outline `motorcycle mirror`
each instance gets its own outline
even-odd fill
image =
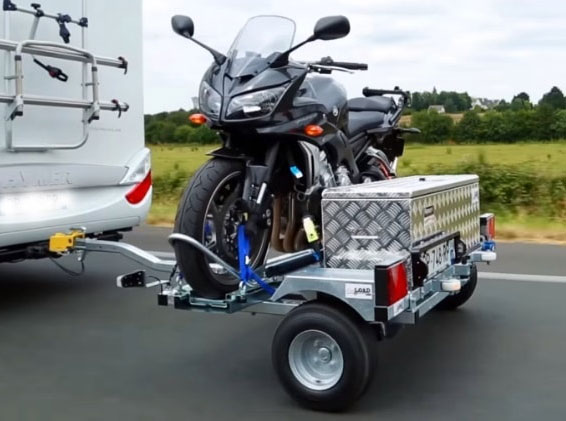
[[[308,43],[318,40],[330,40],[342,38],[348,35],[350,31],[350,24],[348,19],[343,16],[329,16],[320,19],[315,26],[313,35],[304,41],[294,46],[285,52],[280,54],[277,58],[271,65],[271,67],[280,67],[288,64],[289,60],[289,54]]]
[[[222,54],[212,48],[193,38],[194,32],[194,25],[193,20],[189,17],[181,15],[174,15],[171,21],[171,24],[174,32],[181,36],[189,39],[193,42],[205,49],[211,53],[215,61],[218,65],[222,65],[226,61],[226,57]]]
[[[350,31],[350,24],[348,19],[344,16],[330,16],[319,19],[315,26],[313,35],[314,39],[321,40],[332,40],[342,38],[348,35]]]
[[[177,34],[186,38],[191,38],[194,34],[194,24],[191,18],[186,16],[181,15],[177,15],[172,18],[171,22],[173,30]]]

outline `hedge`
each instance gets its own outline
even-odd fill
[[[413,113],[411,125],[421,130],[423,134],[411,136],[408,140],[423,143],[439,143],[451,140],[461,142],[484,143],[488,142],[511,143],[523,141],[548,141],[566,138],[566,110],[557,110],[544,106],[540,106],[533,109],[524,109],[516,111],[509,110],[504,112],[490,111],[481,114],[475,111],[467,111],[456,124],[450,115],[440,114],[433,111],[424,111]]]

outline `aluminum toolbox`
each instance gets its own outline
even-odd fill
[[[449,234],[459,232],[462,240],[470,251],[476,249],[480,244],[480,216],[479,177],[474,175],[448,175],[446,176],[415,176],[359,185],[327,189],[323,194],[322,209],[323,232],[326,266],[334,268],[371,269],[381,260],[381,256],[403,251],[409,252],[415,244],[440,233]]]

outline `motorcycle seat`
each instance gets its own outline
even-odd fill
[[[363,97],[350,99],[348,102],[348,107],[349,111],[354,112],[360,112],[371,111],[384,113],[388,113],[396,109],[397,107],[393,99],[389,97],[381,96],[377,96],[373,97]]]
[[[368,111],[361,112],[349,112],[349,118],[347,134],[351,138],[359,134],[368,130],[375,129],[379,127],[384,123],[386,115],[382,112]]]

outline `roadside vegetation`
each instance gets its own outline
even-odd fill
[[[520,93],[509,103],[502,101],[493,109],[486,111],[478,107],[470,111],[472,100],[467,94],[448,92],[413,93],[413,106],[402,120],[403,125],[421,128],[422,134],[409,137],[405,155],[399,162],[399,175],[475,173],[481,176],[482,210],[497,212],[499,233],[506,238],[541,238],[566,241],[566,140],[566,105],[566,99],[558,88],[554,88],[537,104],[532,104],[527,93]],[[189,116],[197,110],[182,111],[146,116],[146,139],[153,152],[154,202],[149,223],[171,224],[174,219],[178,200],[187,182],[198,168],[208,159],[206,153],[218,145],[219,135],[205,127],[194,127],[189,121]],[[441,114],[428,108],[432,105],[440,105],[454,114]]]
[[[498,232],[503,238],[566,240],[566,141],[542,144],[524,143],[509,145],[490,144],[482,145],[434,145],[412,144],[407,146],[405,156],[399,161],[399,175],[475,173],[481,177],[482,206],[484,211],[495,211],[498,216]],[[149,223],[169,225],[173,222],[179,198],[188,181],[197,169],[209,158],[205,155],[216,145],[152,145],[154,181],[154,205],[149,219]]]

